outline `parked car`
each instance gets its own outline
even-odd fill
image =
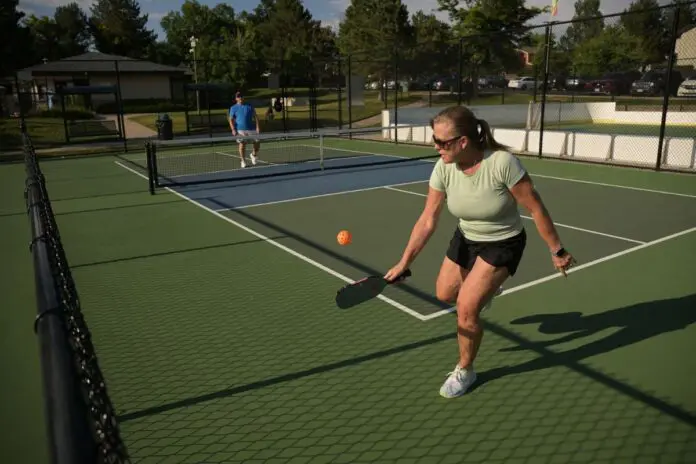
[[[574,76],[566,79],[565,84],[565,88],[568,90],[584,90],[587,83],[593,79],[588,76]]]
[[[688,78],[683,81],[680,85],[677,91],[677,97],[696,97],[696,75]]]
[[[511,79],[508,84],[508,87],[514,89],[525,90],[540,86],[544,81],[538,81],[533,77],[525,76],[514,79]]]
[[[503,88],[507,86],[508,82],[506,78],[502,76],[497,76],[482,76],[478,78],[478,87],[482,89],[485,88]]]
[[[661,69],[649,71],[642,75],[640,79],[636,80],[631,87],[630,95],[647,95],[652,96],[663,95],[665,91],[669,91],[669,95],[676,95],[678,89],[683,79],[681,73],[677,70],[673,70],[671,74],[671,81],[668,89],[667,76],[667,70]]]
[[[604,74],[601,78],[590,81],[586,85],[586,89],[595,93],[598,93],[610,95],[620,95],[630,93],[631,84],[640,77],[640,73],[637,71],[631,71],[627,72],[612,72]]]

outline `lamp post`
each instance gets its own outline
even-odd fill
[[[196,84],[198,83],[197,74],[196,45],[197,47],[198,39],[194,36],[189,37],[190,47],[190,51],[193,57],[194,71],[194,81]],[[196,87],[196,97],[197,111],[200,115],[200,104],[199,91]]]

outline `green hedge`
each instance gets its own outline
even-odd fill
[[[74,120],[95,119],[95,114],[87,110],[77,108],[66,108],[65,113],[65,118],[69,120]],[[63,118],[63,114],[60,108],[55,108],[48,110],[42,110],[35,115],[42,118]]]
[[[185,107],[185,102],[176,102],[171,100],[157,99],[144,99],[140,100],[122,100],[123,114],[146,113],[172,112],[179,111],[184,111]],[[118,110],[116,102],[106,102],[96,106],[96,111],[101,114],[117,114]]]

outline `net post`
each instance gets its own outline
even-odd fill
[[[324,168],[324,134],[319,134],[319,150],[320,164],[320,168],[323,172]]]
[[[156,188],[160,187],[159,181],[159,177],[157,163],[157,147],[156,149],[157,144],[153,143],[150,148],[151,166],[153,187]]]
[[[152,152],[151,145],[150,141],[146,141],[145,145],[146,149],[146,160],[148,181],[148,185],[150,194],[153,195],[155,194],[154,176],[152,166]]]

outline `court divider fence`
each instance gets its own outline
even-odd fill
[[[31,139],[23,124],[21,128],[26,174],[25,197],[31,228],[30,251],[33,259],[37,312],[34,328],[38,340],[49,458],[52,464],[120,464],[131,462],[121,437],[115,411],[108,394],[106,383],[99,366],[95,348],[82,309],[52,208],[45,180]]]

